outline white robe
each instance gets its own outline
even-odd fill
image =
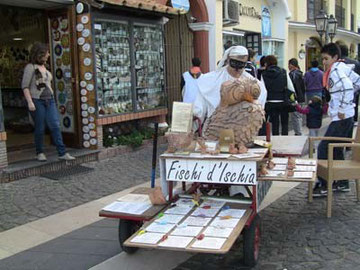
[[[227,72],[227,66],[226,66],[215,71],[207,73],[203,75],[198,79],[198,83],[199,91],[195,100],[194,105],[194,116],[198,117],[203,124],[204,119],[210,117],[213,113],[220,102],[220,89],[222,84],[227,81],[231,80],[233,81],[238,79],[233,77]],[[260,81],[256,79],[260,87],[261,92],[259,97],[257,100],[264,108],[267,96],[267,91],[264,84]],[[240,77],[246,77],[255,79],[251,75],[244,71]]]

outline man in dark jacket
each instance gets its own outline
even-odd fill
[[[279,135],[279,127],[281,121],[281,135],[288,135],[288,116],[289,112],[286,100],[287,99],[294,101],[293,98],[295,90],[292,83],[290,78],[285,69],[283,69],[277,66],[277,60],[274,55],[270,55],[265,57],[265,63],[266,69],[262,73],[262,79],[268,92],[266,106],[265,104],[266,120],[270,120],[272,127],[272,135]]]
[[[297,102],[300,104],[304,104],[305,100],[305,89],[303,77],[303,74],[300,69],[298,63],[297,59],[293,58],[289,60],[288,65],[289,71],[290,69],[289,75],[292,82],[294,86],[296,95]],[[298,111],[291,113],[290,117],[290,121],[293,128],[296,136],[298,136],[302,135],[302,116]]]
[[[256,52],[250,48],[248,50],[248,60],[245,67],[245,71],[252,75],[252,76],[256,78],[257,76],[257,71],[255,66],[254,63]]]

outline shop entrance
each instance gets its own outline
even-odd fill
[[[1,5],[0,6],[0,81],[1,97],[3,106],[5,131],[7,132],[7,150],[10,163],[18,160],[12,157],[11,152],[33,148],[33,125],[26,106],[26,102],[21,87],[21,83],[24,66],[28,63],[30,49],[33,43],[38,42],[47,43],[47,22],[44,10]],[[46,134],[46,143],[50,144],[50,138]]]

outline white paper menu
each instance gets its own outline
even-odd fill
[[[155,244],[160,241],[164,234],[159,233],[145,232],[144,234],[138,235],[134,237],[131,241],[133,243],[153,244]]]
[[[198,217],[190,216],[189,216],[181,223],[190,226],[198,226],[202,227],[208,225],[208,224],[211,220],[211,218]]]
[[[190,236],[194,237],[198,235],[203,228],[204,227],[186,226],[180,226],[176,228],[176,229],[171,232],[171,235],[184,236]]]
[[[223,228],[211,227],[207,227],[204,232],[204,234],[205,236],[214,237],[228,238],[232,232],[234,230],[231,228]]]
[[[197,240],[193,243],[191,247],[193,248],[212,249],[221,249],[226,240],[226,238],[219,238],[209,237],[205,237],[201,240]]]
[[[227,210],[223,210],[217,215],[220,217],[227,216],[231,216],[233,218],[239,218],[239,219],[245,214],[246,210],[242,209],[225,209]]]
[[[167,239],[159,243],[158,246],[163,247],[184,248],[186,248],[189,244],[189,243],[195,238],[191,237],[173,236],[171,235],[167,237]]]
[[[170,208],[165,211],[164,213],[169,214],[185,215],[189,213],[189,212],[193,209],[187,206],[176,206],[171,208]]]
[[[224,201],[210,200],[205,200],[200,206],[201,208],[209,206],[211,208],[222,208],[225,204],[225,202]]]
[[[161,233],[165,234],[172,230],[175,226],[175,224],[161,224],[154,222],[147,226],[145,230],[148,232],[152,232]]]
[[[177,224],[185,217],[182,215],[176,215],[168,214],[164,214],[163,216],[155,220],[154,222],[159,223],[164,223]]]
[[[190,215],[195,216],[212,217],[216,216],[216,215],[220,209],[216,208],[205,209],[200,207],[196,208],[194,212]]]
[[[240,220],[241,219],[230,218],[232,219],[220,219],[220,217],[216,217],[211,223],[209,226],[213,227],[222,228],[233,228],[237,225]]]

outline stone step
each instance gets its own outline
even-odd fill
[[[58,160],[56,155],[47,156],[48,161],[44,162],[40,162],[34,159],[21,161],[14,163],[10,164],[0,172],[0,183],[12,182],[13,181],[32,176],[40,175],[46,173],[62,170],[81,164],[90,162],[94,161],[98,161],[100,151],[98,150],[74,149],[68,152],[73,156],[77,158],[72,161],[68,161]]]

